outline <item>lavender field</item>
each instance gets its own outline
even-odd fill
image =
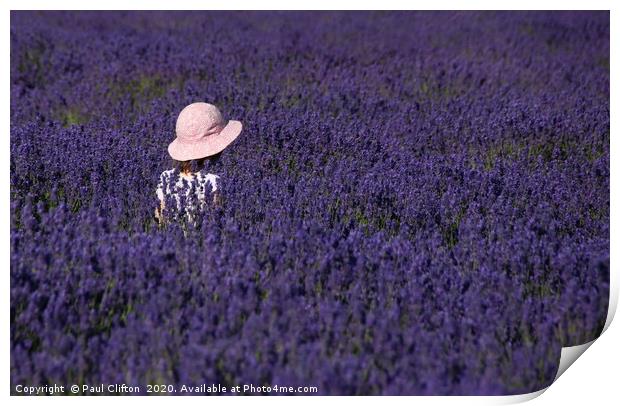
[[[11,12],[10,247],[11,385],[128,384],[317,386],[319,395],[454,395],[515,394],[535,391],[552,384],[562,347],[585,343],[600,335],[607,315],[609,284],[610,41],[609,12]],[[245,125],[242,134],[223,154],[215,172],[222,178],[223,207],[208,207],[198,226],[186,232],[174,223],[160,229],[153,215],[159,174],[172,166],[166,148],[174,137],[175,120],[183,107],[198,100],[216,104],[228,119],[238,119]]]

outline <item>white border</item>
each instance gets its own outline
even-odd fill
[[[380,2],[364,0],[317,0],[313,1],[277,0],[252,1],[248,0],[230,0],[217,2],[209,1],[185,0],[152,0],[147,2],[110,0],[105,2],[72,0],[64,0],[51,2],[42,0],[9,0],[9,9],[20,10],[32,9],[37,10],[137,10],[146,8],[157,10],[201,10],[205,9],[218,10],[355,10],[359,9],[400,10],[549,10],[557,9],[562,10],[610,10],[612,1],[593,0],[587,1],[571,0],[559,1],[537,0],[509,1],[473,0],[465,2],[457,0],[444,0],[420,2],[400,0],[384,0]]]
[[[239,0],[229,0],[225,2],[205,2],[181,0],[170,1],[154,0],[147,3],[112,0],[103,2],[68,0],[54,2],[25,0],[3,2],[6,8],[2,18],[4,29],[3,54],[8,56],[10,47],[9,23],[10,15],[9,10],[45,9],[100,10],[124,10],[143,9],[146,4],[151,9],[167,10],[178,9],[198,10],[205,9],[240,9],[341,10],[364,9],[473,10],[481,9],[502,10],[541,10],[554,9],[577,10],[611,10],[611,49],[612,85],[618,63],[614,46],[617,42],[617,30],[618,18],[611,1],[592,0],[587,2],[571,0],[559,1],[479,1],[440,1],[413,3],[400,0],[384,0],[380,2],[319,0],[305,3],[300,2],[267,0],[255,3]],[[227,397],[206,398],[202,397],[186,397],[184,401],[197,404],[212,403],[241,403],[248,399],[253,403],[287,403],[292,402],[315,406],[317,402],[338,403],[345,401],[368,404],[378,401],[402,404],[503,404],[524,401],[545,393],[533,401],[539,404],[548,404],[598,401],[607,405],[607,399],[618,398],[616,367],[619,357],[618,344],[620,340],[617,326],[605,332],[578,362],[578,366],[570,369],[547,390],[534,394],[512,397],[354,397],[297,397],[293,400],[288,397],[253,397],[249,398]],[[3,183],[1,204],[3,229],[2,257],[5,263],[2,296],[2,302],[4,306],[2,329],[6,340],[2,357],[5,366],[3,374],[5,384],[3,388],[5,397],[9,395],[10,366],[10,313],[10,283],[9,170],[0,175]],[[3,102],[5,136],[1,159],[8,166],[10,151],[9,137],[10,119],[10,95],[9,64],[4,63]],[[615,312],[618,300],[618,273],[616,263],[612,255],[611,268],[612,295],[607,327]],[[179,401],[180,397],[119,397],[114,402],[143,402],[154,403]],[[616,177],[618,164],[611,160],[611,212],[618,214],[618,204],[614,197],[618,187]],[[611,215],[611,252],[618,252],[618,217]],[[84,397],[36,398],[44,402],[84,402]],[[33,397],[11,397],[10,401],[15,403],[32,402]],[[110,398],[91,397],[86,401],[96,403],[108,403]],[[611,136],[611,156],[618,156],[617,142]],[[614,90],[611,94],[612,118],[616,99]],[[617,125],[611,120],[612,133],[616,134]]]

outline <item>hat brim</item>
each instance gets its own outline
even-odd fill
[[[238,137],[242,130],[242,122],[234,120],[229,120],[227,124],[220,133],[209,136],[199,142],[191,144],[184,144],[179,142],[177,137],[168,147],[168,152],[173,159],[179,161],[184,161],[203,158],[217,154],[223,150]]]

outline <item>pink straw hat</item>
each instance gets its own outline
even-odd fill
[[[203,158],[219,153],[238,137],[242,129],[242,125],[240,121],[231,120],[226,123],[222,115],[216,106],[202,102],[187,105],[179,115],[176,124],[176,138],[168,147],[168,151],[173,160],[184,161]]]

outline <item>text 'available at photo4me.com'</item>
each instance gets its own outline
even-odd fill
[[[205,384],[198,385],[176,385],[156,384],[138,385],[116,384],[80,385],[76,384],[64,385],[56,384],[52,385],[34,386],[16,385],[14,389],[17,394],[32,395],[45,395],[68,394],[86,395],[93,394],[171,394],[175,393],[184,394],[247,394],[274,393],[290,394],[295,393],[302,394],[306,393],[310,394],[314,393],[318,393],[318,387],[311,386],[259,385],[247,384],[227,386],[219,384]]]

